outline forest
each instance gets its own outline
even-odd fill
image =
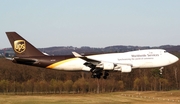
[[[0,93],[5,94],[51,94],[74,93],[102,93],[106,92],[127,91],[158,91],[179,90],[180,88],[180,61],[172,65],[166,66],[163,70],[163,74],[159,74],[159,68],[145,69],[133,69],[131,73],[112,72],[108,73],[110,74],[107,79],[97,79],[91,78],[91,73],[89,72],[68,72],[55,70],[36,67],[22,65],[16,64],[4,58],[0,58]]]

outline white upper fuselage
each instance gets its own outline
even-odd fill
[[[171,64],[177,61],[178,59],[177,57],[169,53],[164,50],[160,49],[152,49],[148,50],[142,50],[126,52],[122,53],[118,53],[104,54],[100,55],[88,56],[90,58],[101,61],[106,62],[114,63],[119,64],[131,65],[133,69],[134,68],[148,68],[157,67],[166,66]]]
[[[118,65],[127,65],[132,67],[132,69],[135,68],[149,68],[166,66],[176,62],[178,59],[177,57],[169,53],[162,49],[150,49],[146,50],[143,50],[133,51],[121,53],[112,53],[95,55],[85,56],[88,58],[94,60],[96,60],[102,63],[112,63]],[[91,69],[83,64],[88,61],[86,61],[80,58],[71,58],[73,59],[69,59],[62,61],[61,61],[52,66],[51,66],[46,67],[49,68],[61,70],[67,70],[72,71],[83,70],[88,71]]]

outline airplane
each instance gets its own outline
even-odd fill
[[[72,52],[72,55],[51,56],[43,53],[41,52],[26,40],[18,34],[15,32],[6,32],[8,38],[10,42],[15,53],[15,57],[11,60],[15,63],[28,65],[52,69],[67,71],[89,71],[92,73],[91,77],[100,79],[103,75],[104,80],[105,79],[109,76],[109,71],[119,71],[123,73],[128,73],[132,71],[132,69],[141,68],[152,68],[161,67],[160,70],[162,70],[164,66],[166,66],[174,63],[178,61],[179,59],[175,56],[163,49],[151,49],[132,51],[121,53],[108,53],[92,55],[81,55],[76,52]]]

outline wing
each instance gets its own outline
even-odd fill
[[[72,52],[75,57],[80,58],[86,61],[87,62],[83,64],[91,68],[95,69],[96,68],[100,68],[104,70],[114,70],[124,72],[129,72],[129,68],[130,70],[132,68],[132,64],[126,63],[116,63],[108,62],[104,62],[89,58],[85,56],[83,56],[75,52]],[[123,69],[128,69],[128,71],[127,71]]]
[[[78,58],[82,58],[80,59],[87,61],[83,64],[86,66],[90,67],[91,69],[90,71],[92,72],[92,76],[90,77],[94,78],[98,78],[98,79],[103,75],[103,78],[106,79],[109,74],[108,75],[108,71],[112,70],[113,72],[113,70],[116,71],[127,72],[125,73],[130,72],[131,72],[132,66],[133,65],[127,64],[116,63],[108,62],[104,62],[97,60],[89,58],[85,56],[83,56],[75,52],[72,52],[75,57]],[[102,75],[102,71],[104,71],[104,75],[103,73]]]

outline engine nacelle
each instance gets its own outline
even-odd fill
[[[132,67],[129,65],[118,65],[113,69],[116,71],[121,71],[123,73],[128,73],[132,71]]]
[[[102,68],[104,70],[114,70],[115,65],[112,63],[111,63],[104,62],[99,64],[95,67],[98,68]]]
[[[124,73],[128,73],[132,71],[132,67],[127,65],[123,65],[121,68],[121,72]]]

